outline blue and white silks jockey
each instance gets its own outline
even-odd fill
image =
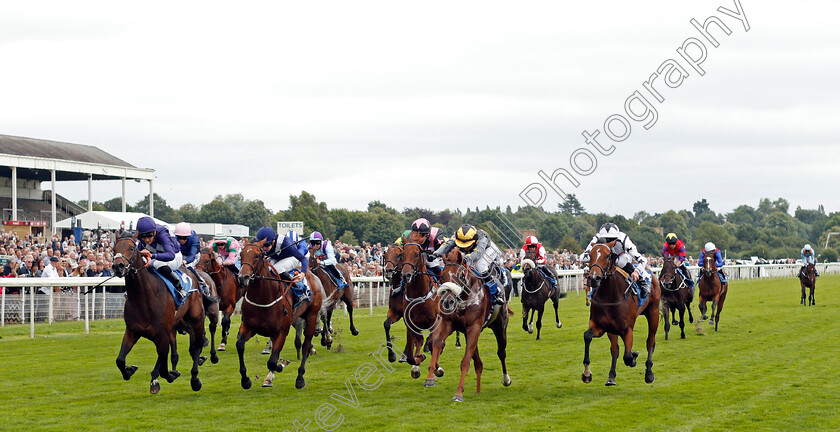
[[[708,242],[705,246],[698,259],[698,265],[702,267],[707,254],[714,256],[715,265],[719,274],[721,275],[722,283],[727,283],[727,279],[725,274],[722,268],[725,264],[721,254],[720,250],[716,248],[712,242]],[[703,278],[703,272],[701,272],[698,281]]]
[[[814,251],[810,244],[806,244],[801,251],[801,259],[803,264],[800,270],[799,275],[801,275],[807,265],[812,264],[816,264],[816,260]],[[815,273],[817,277],[819,276],[818,272],[815,266]]]
[[[337,262],[335,255],[335,251],[330,240],[325,240],[320,232],[316,231],[309,236],[310,249],[314,251],[314,257],[319,260],[321,266],[325,268],[339,290],[343,289],[348,286],[342,274],[336,266]]]
[[[600,242],[609,243],[614,242],[610,248],[612,253],[617,257],[615,261],[616,267],[621,268],[627,273],[633,283],[634,281],[639,289],[638,298],[641,305],[650,293],[650,287],[652,275],[647,269],[647,260],[638,250],[636,246],[626,234],[620,231],[616,224],[611,222],[607,222],[600,227],[599,232],[595,235],[586,249],[579,259],[584,263],[589,263],[590,259],[589,254],[594,245]],[[591,297],[591,289],[588,295]]]
[[[310,300],[310,295],[305,276],[308,271],[309,260],[307,251],[308,246],[305,240],[301,240],[296,232],[291,231],[278,242],[276,231],[269,227],[261,227],[257,233],[257,242],[264,241],[262,248],[265,255],[277,272],[281,279],[295,282],[292,285],[292,291],[295,297],[294,307],[299,306],[302,302]],[[296,268],[300,266],[300,271]]]
[[[173,272],[181,266],[183,259],[178,242],[165,226],[156,224],[152,217],[144,216],[137,221],[137,248],[142,256],[150,261],[149,265],[164,277],[171,282],[175,289],[176,294],[183,300],[187,295],[177,275]]]
[[[191,229],[190,223],[182,222],[176,225],[174,233],[179,245],[185,267],[191,271],[196,278],[205,296],[212,296],[209,288],[201,277],[196,272],[195,267],[200,258],[201,241],[195,231]]]

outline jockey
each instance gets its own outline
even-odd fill
[[[678,260],[680,264],[678,268],[689,287],[690,288],[694,286],[694,282],[685,265],[686,253],[684,242],[678,239],[675,233],[668,233],[665,238],[665,243],[663,244],[662,253],[664,257],[673,257]]]
[[[727,282],[726,275],[722,268],[725,264],[721,254],[720,250],[716,248],[712,242],[705,243],[704,249],[701,253],[698,259],[698,265],[703,266],[706,254],[714,255],[715,265],[719,273],[723,278],[722,284]],[[702,278],[703,274],[701,271],[700,278]]]
[[[309,250],[314,252],[314,257],[319,260],[321,265],[327,269],[330,276],[336,284],[339,290],[343,289],[348,285],[345,281],[343,276],[336,266],[337,262],[335,256],[335,252],[330,240],[325,240],[320,232],[316,231],[310,235],[309,240],[310,245]]]
[[[495,274],[501,275],[501,268],[503,256],[500,249],[492,241],[489,234],[469,224],[465,224],[456,231],[454,238],[448,240],[432,254],[436,257],[446,256],[456,245],[465,255],[465,261],[477,274],[487,288],[491,296],[493,305],[505,305],[505,299],[503,291],[499,289]]]
[[[242,248],[240,244],[237,240],[222,233],[217,233],[214,237],[211,248],[214,252],[220,255],[224,260],[222,264],[229,268],[236,275],[238,275],[241,264],[238,259],[240,253]]]
[[[174,233],[177,240],[180,245],[180,251],[183,257],[183,261],[187,269],[191,270],[198,280],[204,294],[209,297],[211,295],[209,288],[201,277],[199,277],[195,270],[195,266],[198,262],[200,258],[200,240],[197,234],[191,228],[190,224],[186,222],[181,222],[176,225]]]
[[[521,263],[528,251],[535,251],[536,263],[538,267],[543,273],[549,281],[551,290],[557,289],[556,280],[556,276],[554,273],[554,269],[550,266],[546,266],[547,258],[547,254],[543,245],[539,243],[539,242],[535,236],[531,235],[526,238],[525,243],[519,254]]]
[[[433,252],[444,243],[444,238],[443,233],[438,227],[431,227],[429,221],[424,218],[419,218],[412,223],[410,230],[405,231],[399,240],[407,239],[412,232],[416,233],[419,237],[418,243],[423,251]],[[427,270],[433,273],[435,277],[439,277],[444,265],[441,257],[437,257],[426,261]],[[393,289],[391,294],[393,298],[401,293],[404,288],[402,283]]]
[[[156,224],[152,217],[144,216],[137,221],[137,236],[140,240],[137,244],[137,248],[142,256],[149,260],[149,264],[173,285],[180,301],[186,298],[187,293],[182,286],[179,277],[172,272],[182,265],[183,257],[180,251],[180,246],[165,226]]]
[[[309,289],[307,291],[305,275],[308,270],[309,263],[308,254],[308,245],[305,240],[301,240],[295,231],[291,231],[277,243],[277,233],[270,227],[263,227],[258,230],[256,238],[257,242],[264,241],[262,248],[264,253],[272,265],[277,271],[281,279],[293,282],[292,289],[295,298],[294,309],[302,303],[310,300]],[[300,272],[295,271],[299,265],[301,267]]]
[[[816,264],[816,260],[814,252],[810,244],[806,244],[801,251],[801,259],[803,264],[799,272],[800,277],[805,268],[809,264]],[[815,274],[818,278],[819,275],[815,266]]]
[[[405,230],[393,243],[399,246],[402,246],[407,239],[409,235],[411,232],[410,228],[409,230]]]
[[[600,227],[599,232],[595,235],[586,249],[581,256],[580,260],[585,263],[589,262],[589,253],[595,244],[599,243],[599,241],[609,244],[612,253],[617,256],[615,263],[616,267],[621,268],[628,274],[632,281],[636,282],[640,291],[640,303],[650,292],[650,288],[646,276],[641,274],[640,267],[643,272],[647,266],[647,261],[645,257],[639,253],[635,245],[627,235],[619,230],[616,224],[611,222],[607,222]]]

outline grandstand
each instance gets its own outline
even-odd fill
[[[138,181],[145,180],[149,182],[150,215],[154,217],[153,194],[154,170],[136,167],[96,147],[38,139],[4,135],[0,135],[0,204],[2,208],[2,222],[4,228],[44,236],[44,229],[55,234],[58,220],[72,217],[92,210],[92,182],[104,180],[122,180],[122,201],[123,213],[126,207],[125,184],[126,179]],[[84,208],[58,194],[56,187],[56,182],[88,180],[88,208]],[[41,182],[50,182],[49,190],[41,190]]]

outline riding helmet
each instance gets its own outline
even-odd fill
[[[475,227],[469,224],[465,224],[460,227],[457,231],[455,237],[455,242],[458,247],[463,249],[469,248],[475,243],[476,239],[477,231]]]
[[[411,231],[415,231],[425,235],[429,234],[431,229],[430,224],[428,220],[424,218],[419,218],[413,222],[411,226]]]
[[[140,218],[137,222],[137,229],[138,235],[142,235],[150,233],[156,231],[156,223],[151,217],[145,216]]]
[[[668,233],[665,238],[667,243],[670,245],[674,245],[677,243],[678,239],[678,238],[675,233]]]
[[[265,226],[260,228],[257,233],[256,238],[258,242],[264,240],[265,240],[265,244],[271,244],[275,242],[276,238],[276,234],[274,230],[270,227]]]
[[[177,224],[174,231],[174,235],[177,237],[187,237],[191,236],[191,232],[192,232],[190,224],[186,222],[182,222]]]

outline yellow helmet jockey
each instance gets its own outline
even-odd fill
[[[455,244],[460,248],[464,249],[468,249],[474,245],[476,241],[477,232],[476,228],[469,224],[465,224],[460,227],[457,231],[455,235]]]
[[[675,245],[678,240],[678,239],[675,233],[668,233],[665,238],[665,239],[668,244]]]

